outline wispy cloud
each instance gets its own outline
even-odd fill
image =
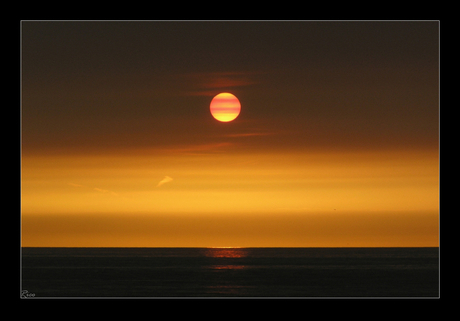
[[[234,143],[226,142],[221,142],[217,143],[193,144],[188,145],[171,147],[172,148],[165,148],[160,150],[164,152],[184,155],[198,155],[212,153],[218,153],[224,151],[228,148],[234,146]]]
[[[182,75],[183,79],[189,83],[193,83],[195,88],[191,91],[187,91],[187,94],[194,95],[204,95],[206,96],[213,95],[222,90],[253,85],[259,83],[259,79],[256,79],[260,72],[240,72],[211,72],[193,73]]]
[[[69,183],[67,184],[75,187],[86,187],[83,185],[73,183]]]
[[[159,187],[164,184],[172,181],[174,179],[168,176],[165,176],[157,185],[156,187]]]
[[[119,196],[118,194],[112,191],[98,188],[94,188],[94,190],[95,190],[102,193],[109,193],[115,196]]]
[[[273,133],[263,132],[255,132],[253,133],[248,133],[230,134],[224,136],[227,137],[245,137],[258,136],[262,136],[273,135]]]
[[[103,193],[109,193],[115,196],[119,196],[120,195],[110,190],[103,189],[95,187],[89,187],[84,185],[73,183],[68,183],[68,185],[79,188],[91,189],[98,192]]]

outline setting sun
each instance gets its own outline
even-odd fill
[[[212,100],[210,105],[210,109],[211,113],[216,120],[223,122],[228,122],[232,121],[237,118],[239,114],[241,109],[241,105],[238,99],[233,94],[227,93],[221,93],[216,96]]]

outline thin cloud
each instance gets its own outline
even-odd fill
[[[98,188],[94,188],[94,190],[95,190],[102,193],[109,193],[115,196],[119,196],[118,194],[112,191]]]
[[[223,151],[230,147],[234,146],[234,143],[226,142],[222,142],[220,143],[196,144],[187,145],[183,146],[179,146],[170,148],[162,149],[163,152],[186,155],[198,155],[212,153],[218,153]]]
[[[193,83],[195,88],[186,92],[188,95],[203,96],[215,95],[218,91],[254,85],[260,82],[256,79],[260,72],[204,72],[202,73],[193,73],[182,75],[183,78],[188,84]]]
[[[257,132],[255,133],[247,133],[233,134],[223,135],[226,137],[243,137],[260,136],[264,136],[271,135],[274,133],[269,133]]]
[[[172,181],[174,179],[168,176],[165,176],[157,185],[156,187],[159,187],[164,184]]]
[[[71,183],[67,183],[68,185],[79,188],[91,189],[98,192],[103,193],[107,193],[111,194],[115,196],[119,196],[119,194],[114,192],[110,190],[103,189],[95,187],[87,186],[79,184],[73,183],[69,182]]]
[[[73,183],[69,183],[67,184],[75,187],[86,187],[83,185]]]

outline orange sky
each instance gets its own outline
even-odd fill
[[[438,246],[439,166],[436,153],[399,151],[392,153],[378,153],[258,154],[224,154],[169,155],[155,157],[148,153],[141,155],[95,156],[40,156],[23,158],[22,201],[23,246],[156,246]]]
[[[21,246],[139,246],[143,247],[242,246],[342,247],[347,246],[439,246],[439,159],[438,26],[437,22],[387,23],[299,22],[295,23],[167,22],[122,23],[118,22],[22,22],[21,153]],[[219,92],[230,92],[240,100],[241,112],[233,122],[221,123],[210,114],[210,102]]]

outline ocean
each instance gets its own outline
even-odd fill
[[[21,262],[20,297],[26,299],[53,298],[261,298],[439,298],[439,248],[430,248],[21,248]]]

